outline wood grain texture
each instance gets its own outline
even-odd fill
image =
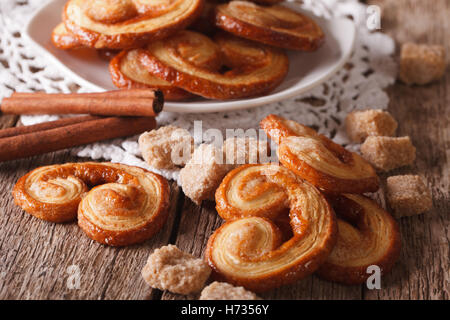
[[[222,222],[215,210],[213,202],[206,202],[201,206],[197,206],[183,196],[179,188],[172,182],[172,200],[170,217],[163,230],[152,239],[142,244],[124,248],[114,248],[103,246],[88,239],[75,223],[63,224],[52,224],[33,218],[14,205],[10,191],[18,178],[33,168],[44,165],[84,160],[70,156],[68,150],[27,159],[0,164],[0,299],[195,299],[198,295],[186,296],[153,290],[143,281],[140,272],[149,254],[156,248],[169,243],[174,243],[180,248],[198,257],[202,256],[209,237]],[[393,171],[388,175],[414,173],[425,177],[432,192],[434,205],[431,211],[423,215],[399,219],[402,238],[401,257],[390,274],[382,278],[382,290],[370,290],[363,286],[345,286],[328,282],[312,276],[290,285],[262,294],[265,299],[450,299],[449,280],[450,261],[449,257],[450,167],[450,100],[449,67],[444,79],[433,84],[421,87],[410,87],[397,83],[387,90],[391,100],[389,110],[399,122],[398,136],[409,135],[417,149],[417,159],[414,166]],[[450,58],[449,30],[450,2],[446,0],[434,0],[432,5],[426,0],[372,0],[368,3],[380,5],[383,10],[382,30],[392,35],[398,44],[407,41],[443,44]],[[71,279],[68,269],[72,265],[79,266],[80,276],[80,289],[70,289]],[[16,125],[17,117],[0,116],[0,128]],[[384,194],[382,190],[372,196],[385,206]]]
[[[364,289],[363,296],[367,299],[449,299],[450,295],[449,281],[450,271],[449,246],[450,178],[450,81],[450,70],[448,66],[444,79],[426,86],[407,86],[398,82],[387,90],[390,98],[389,112],[399,121],[398,136],[409,135],[417,149],[417,159],[413,167],[399,169],[389,174],[418,174],[426,178],[433,195],[433,209],[429,212],[419,216],[399,219],[400,230],[402,235],[402,248],[400,260],[390,274],[383,278],[381,291]],[[420,43],[444,45],[447,53],[447,64],[450,60],[450,42],[449,31],[450,2],[446,0],[435,0],[432,4],[428,1],[412,0],[375,0],[369,2],[380,6],[383,12],[382,28],[396,40],[398,51],[402,43],[410,41]]]

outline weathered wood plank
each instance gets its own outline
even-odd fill
[[[400,260],[391,273],[382,279],[382,290],[365,290],[363,294],[366,299],[449,299],[449,277],[450,269],[449,250],[450,174],[449,158],[450,142],[450,109],[448,108],[450,100],[450,68],[441,81],[426,86],[410,87],[397,83],[387,90],[391,100],[389,110],[399,122],[398,136],[409,135],[417,149],[417,160],[413,167],[392,171],[391,175],[412,173],[421,175],[427,179],[434,199],[434,206],[431,211],[420,216],[403,218],[399,221],[402,237],[402,248]],[[450,3],[445,0],[437,0],[432,3],[418,0],[402,0],[396,1],[377,0],[369,2],[380,5],[383,9],[382,26],[384,31],[393,36],[399,47],[401,43],[408,41],[433,44],[442,44],[450,53],[450,39],[448,35],[450,10]]]

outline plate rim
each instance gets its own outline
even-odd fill
[[[324,19],[320,17],[316,18],[334,22],[347,23],[350,27],[352,32],[350,41],[350,47],[348,51],[343,53],[343,56],[337,64],[323,77],[311,83],[296,90],[288,90],[293,88],[289,87],[281,92],[251,99],[226,101],[216,102],[216,106],[211,106],[207,104],[198,104],[195,108],[191,107],[188,111],[186,106],[180,105],[176,102],[165,102],[164,111],[178,113],[208,113],[227,112],[250,109],[262,106],[268,104],[285,100],[304,93],[322,84],[328,80],[340,70],[347,62],[354,51],[356,39],[356,28],[354,24],[350,19],[344,18]],[[82,85],[95,92],[99,92],[106,91],[106,89],[93,83],[79,75],[68,67],[59,59],[44,47],[31,36],[30,28],[38,16],[55,2],[60,0],[50,0],[33,14],[26,23],[24,35],[25,40],[32,44],[43,56]],[[286,3],[287,7],[292,4]],[[189,102],[178,102],[184,104]]]

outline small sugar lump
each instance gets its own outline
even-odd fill
[[[250,163],[259,163],[263,160],[266,160],[269,148],[266,141],[262,142],[254,138],[234,137],[226,139],[222,147],[217,147],[212,144],[201,144],[195,151],[185,167],[181,169],[179,177],[182,189],[185,195],[191,199],[194,203],[199,204],[205,200],[213,200],[215,192],[223,179],[229,171],[243,164]]]
[[[147,262],[142,271],[142,276],[147,283],[154,288],[162,290],[167,290],[172,292],[186,295],[198,292],[203,288],[211,273],[211,268],[201,259],[196,258],[191,255],[180,250],[174,245],[167,245],[155,250],[148,258]]]
[[[204,288],[200,296],[200,300],[261,300],[257,295],[250,291],[249,291],[242,287],[236,287],[230,284],[223,282],[216,282],[218,281],[212,283],[208,286]]]
[[[194,152],[192,157],[185,167],[181,169],[179,176],[181,186],[184,193],[189,198],[195,203],[199,205],[204,200],[212,200],[214,197],[215,191],[224,177],[234,166],[225,164],[223,158],[223,151],[212,144],[201,144]]]
[[[416,156],[416,150],[411,141],[410,137],[395,137],[373,136],[369,136],[361,146],[361,152],[364,158],[372,164],[377,170],[386,172],[401,167],[410,165],[414,163]]]
[[[394,136],[398,125],[397,121],[387,112],[379,109],[375,110],[354,111],[348,114],[345,121],[345,125],[347,134],[352,141],[357,143],[361,143],[369,136]]]
[[[139,138],[139,148],[145,161],[152,167],[158,169],[172,169],[178,166],[184,166],[191,157],[194,147],[194,139],[187,130],[169,125],[158,129],[143,133]]]
[[[387,196],[389,204],[394,211],[394,216],[398,218],[406,216],[410,216],[420,214],[431,209],[432,205],[432,197],[429,189],[421,177],[417,175],[399,175],[397,176],[392,176],[387,178]]]
[[[419,85],[424,85],[440,79],[444,75],[446,68],[446,60],[444,47],[440,45],[432,45],[409,43],[404,43],[402,46],[400,56],[400,62],[399,79],[406,84],[410,85],[414,84]]]

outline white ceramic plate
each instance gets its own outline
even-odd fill
[[[166,102],[163,110],[173,112],[215,112],[245,109],[283,100],[306,92],[312,88],[324,82],[343,66],[352,53],[355,37],[355,28],[353,22],[347,19],[339,19],[327,20],[315,18],[324,31],[326,36],[325,44],[317,51],[312,53],[296,52],[292,51],[288,52],[290,60],[290,66],[288,75],[279,87],[269,95],[253,98],[227,101],[203,100],[188,102]],[[93,50],[84,50],[64,51],[56,48],[51,44],[50,36],[53,29],[61,20],[61,13],[66,0],[55,0],[50,2],[34,15],[27,26],[25,36],[53,62],[66,72],[72,75],[78,82],[94,91],[101,91],[115,89],[111,81],[108,70],[107,62],[101,60]],[[291,5],[293,9],[296,5]]]

